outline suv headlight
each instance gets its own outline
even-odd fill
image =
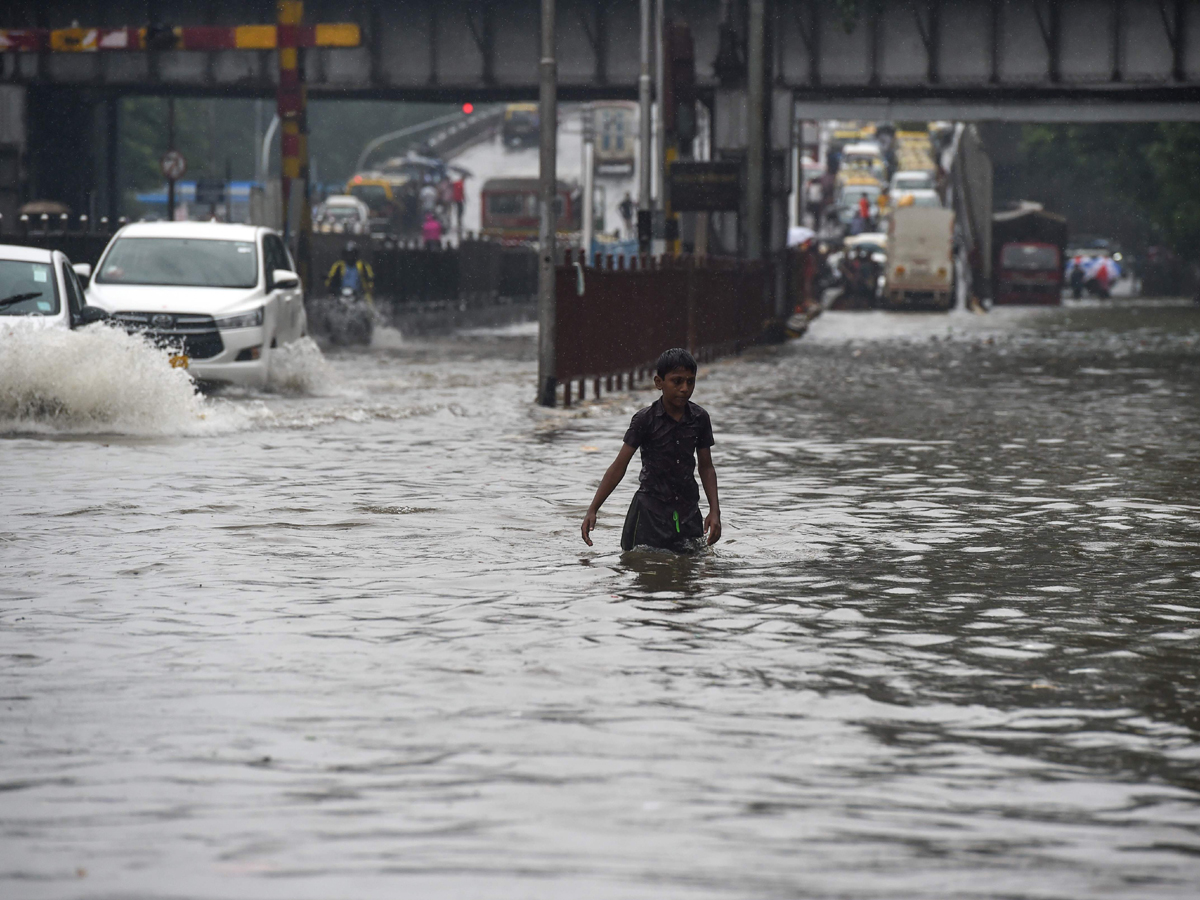
[[[215,321],[218,328],[226,329],[262,326],[264,319],[264,307],[259,307],[251,312],[243,314],[216,318]]]

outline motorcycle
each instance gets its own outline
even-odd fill
[[[331,344],[339,346],[370,345],[375,323],[375,314],[363,291],[344,286],[336,293],[319,301],[311,316],[315,328],[327,334]]]

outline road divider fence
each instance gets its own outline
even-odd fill
[[[371,236],[358,237],[333,234],[315,234],[312,239],[314,282],[309,288],[309,296],[323,296],[325,276],[342,253],[348,240],[353,240],[375,273],[375,296],[399,305],[420,301],[468,300],[475,301],[503,298],[526,298],[536,294],[537,272],[537,252],[530,246],[512,246],[480,239],[465,239],[455,247],[441,241],[431,245],[421,241]]]
[[[556,332],[556,376],[564,406],[570,406],[574,397],[586,399],[588,380],[597,399],[605,391],[628,389],[653,376],[653,364],[664,349],[686,346],[700,362],[739,352],[752,344],[780,339],[783,325],[775,314],[772,263],[692,256],[635,257],[628,266],[623,258],[597,257],[597,266],[588,266],[583,252],[566,253],[564,264],[557,267]]]

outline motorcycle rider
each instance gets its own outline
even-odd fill
[[[374,273],[370,265],[360,258],[360,251],[355,241],[348,241],[343,249],[342,257],[333,264],[326,279],[326,286],[332,295],[339,295],[346,289],[350,290],[354,297],[363,296],[373,308]]]

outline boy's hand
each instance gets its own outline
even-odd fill
[[[716,543],[720,539],[722,532],[720,517],[719,513],[714,513],[711,510],[704,520],[705,531],[707,535],[707,544],[711,546]]]
[[[593,546],[593,542],[590,538],[590,533],[596,525],[597,515],[595,511],[589,510],[585,515],[582,523],[581,530],[583,541],[589,546]]]

